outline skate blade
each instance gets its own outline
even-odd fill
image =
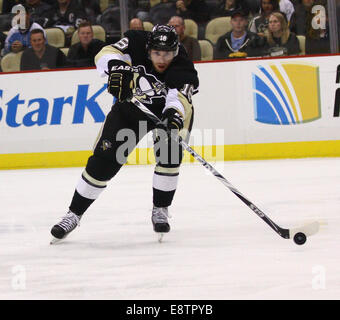
[[[57,243],[63,240],[64,239],[60,239],[53,237],[50,242],[50,245],[56,244]]]
[[[161,243],[162,243],[164,235],[164,233],[159,233],[158,236],[158,242]]]

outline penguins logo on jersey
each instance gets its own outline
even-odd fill
[[[152,99],[165,99],[167,94],[167,90],[164,84],[160,81],[153,75],[145,72],[145,66],[138,66],[134,68],[135,74],[134,80],[135,84],[135,92],[139,99],[142,103],[151,104],[153,103]]]

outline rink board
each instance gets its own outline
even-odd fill
[[[200,80],[200,92],[193,97],[195,109],[195,121],[190,144],[209,161],[312,157],[340,157],[340,120],[339,115],[340,93],[339,74],[339,55],[317,57],[298,57],[282,59],[251,59],[243,61],[227,61],[200,63],[195,64]],[[106,116],[112,106],[113,100],[106,90],[106,79],[99,76],[94,68],[79,70],[14,73],[0,74],[0,169],[52,167],[83,166],[91,152],[95,140]],[[149,134],[129,158],[128,164],[141,164],[154,163],[151,138]],[[184,161],[194,161],[187,154]]]

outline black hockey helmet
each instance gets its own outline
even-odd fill
[[[156,24],[153,28],[149,35],[147,46],[148,50],[152,49],[156,50],[167,51],[175,51],[175,57],[178,53],[178,51],[179,43],[178,36],[174,27],[173,26],[165,25],[160,25]]]

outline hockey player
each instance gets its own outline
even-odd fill
[[[193,63],[189,60],[185,50],[179,43],[174,27],[163,25],[156,25],[151,32],[130,30],[125,33],[125,37],[116,43],[105,47],[98,53],[95,59],[97,70],[102,74],[108,74],[108,91],[116,98],[116,102],[107,116],[94,148],[94,152],[90,157],[77,185],[68,212],[59,223],[53,226],[51,233],[56,240],[65,238],[78,224],[83,214],[98,197],[105,188],[108,182],[115,176],[127,159],[128,155],[148,131],[156,129],[154,125],[129,99],[134,95],[155,114],[162,119],[163,126],[167,129],[177,130],[183,139],[187,139],[192,127],[193,119],[193,110],[191,96],[198,87],[198,78]],[[182,149],[165,134],[154,134],[154,143],[160,143],[159,149],[155,152],[156,162],[153,178],[153,199],[152,222],[154,231],[162,234],[170,231],[168,219],[168,208],[171,204],[176,190],[180,164],[182,159]],[[132,130],[135,135],[135,139],[122,140],[117,138],[117,133],[123,130]],[[146,126],[146,130],[139,130],[142,123]]]

